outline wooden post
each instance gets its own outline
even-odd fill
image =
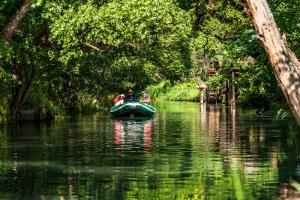
[[[234,107],[231,108],[232,120],[232,137],[234,141],[236,138],[236,108]]]
[[[235,107],[236,100],[235,97],[235,83],[234,85],[235,78],[235,74],[233,69],[232,74],[232,97],[231,106],[234,107]]]
[[[204,102],[204,89],[200,89],[200,104],[203,104]]]
[[[207,87],[208,86],[204,83],[199,83],[197,87],[200,91],[200,104],[203,104],[204,102],[204,94]]]
[[[229,104],[229,81],[227,80],[225,80],[225,105],[228,106]]]

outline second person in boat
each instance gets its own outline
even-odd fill
[[[131,102],[136,101],[137,101],[137,99],[135,95],[133,94],[133,90],[131,89],[129,89],[128,92],[126,99],[126,100]]]
[[[151,98],[149,94],[147,94],[144,90],[142,93],[142,97],[141,102],[149,105],[151,104]]]

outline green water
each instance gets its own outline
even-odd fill
[[[163,199],[238,199],[272,199],[276,197],[281,186],[293,180],[300,180],[299,137],[299,130],[292,129],[289,121],[279,120],[266,115],[258,116],[253,112],[221,108],[214,106],[205,107],[195,103],[171,102],[162,102],[155,104],[158,114],[152,119],[112,119],[108,113],[101,113],[94,115],[69,118],[38,126],[30,124],[24,124],[18,127],[0,131],[0,199]]]

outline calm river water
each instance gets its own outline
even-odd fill
[[[299,131],[290,127],[290,122],[263,115],[258,117],[254,112],[250,112],[221,108],[213,105],[200,107],[199,103],[171,102],[160,102],[155,104],[158,112],[154,119],[113,119],[107,113],[56,120],[50,124],[37,126],[30,124],[24,124],[14,129],[0,130],[0,199],[111,199],[115,200],[130,199],[214,199],[218,200],[241,199],[273,199],[277,197],[280,189],[287,183],[294,183],[300,179],[300,145]]]

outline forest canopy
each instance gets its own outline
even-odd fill
[[[0,39],[0,95],[1,99],[0,112],[0,123],[6,119],[8,115],[14,115],[23,109],[36,109],[43,115],[54,115],[62,111],[79,112],[85,109],[94,102],[102,107],[109,104],[112,95],[118,92],[124,92],[131,88],[138,90],[168,82],[170,86],[187,82],[204,81],[211,87],[222,90],[226,81],[237,86],[240,104],[259,106],[257,101],[270,102],[282,102],[283,99],[265,53],[256,40],[256,34],[249,16],[249,11],[245,2],[241,0],[228,1],[224,0],[194,0],[190,1],[178,0],[104,0],[98,1],[88,0],[84,1],[70,0],[59,1],[29,0],[19,0],[11,1],[5,0],[0,2],[0,25],[2,32]],[[291,49],[299,56],[300,52],[299,32],[300,24],[299,10],[300,6],[299,1],[271,0],[269,3],[275,16],[276,22],[286,36]],[[213,77],[208,76],[208,71],[212,68],[218,69],[218,75]],[[239,75],[234,81],[230,78],[233,70],[239,71]],[[7,37],[6,30],[12,30],[11,37]]]

